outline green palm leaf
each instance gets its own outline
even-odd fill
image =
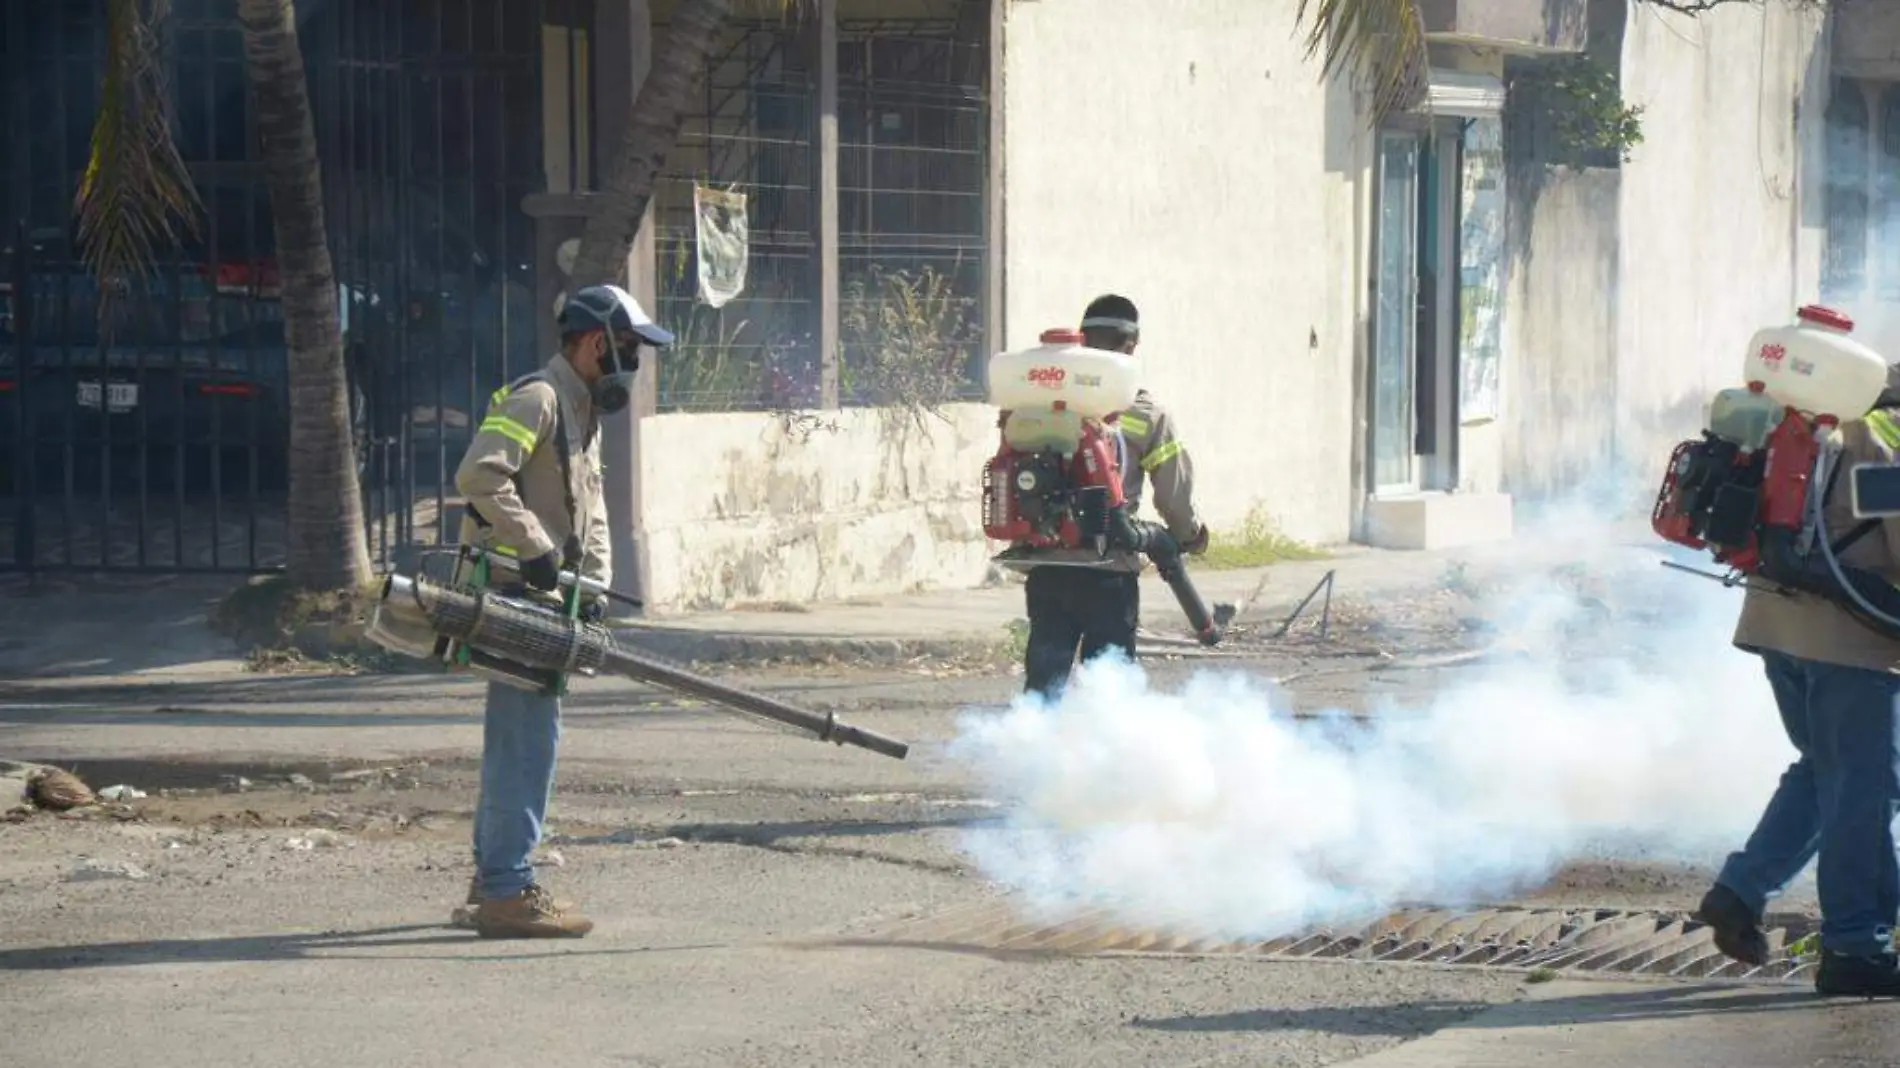
[[[1429,62],[1423,22],[1415,0],[1300,0],[1295,23],[1305,27],[1308,58],[1324,51],[1323,77],[1347,70],[1362,76],[1372,91],[1372,118],[1376,124],[1395,112],[1417,105],[1427,87]]]
[[[160,247],[171,244],[181,232],[195,235],[200,201],[173,137],[158,27],[169,12],[170,0],[108,0],[105,61],[88,162],[77,192],[75,210],[82,258],[99,283],[98,315],[102,342],[108,342],[116,298],[132,286],[143,286]]]

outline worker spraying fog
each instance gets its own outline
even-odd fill
[[[1823,955],[1815,986],[1823,994],[1900,994],[1891,937],[1894,915],[1895,671],[1900,669],[1900,570],[1890,529],[1900,514],[1900,436],[1894,374],[1879,354],[1851,340],[1852,320],[1824,308],[1803,308],[1795,323],[1756,333],[1743,368],[1744,385],[1716,394],[1703,434],[1675,449],[1651,510],[1651,527],[1683,570],[1713,554],[1722,583],[1659,585],[1612,567],[1613,531],[1575,518],[1560,525],[1617,589],[1646,591],[1661,610],[1564,627],[1580,606],[1566,602],[1554,575],[1523,574],[1525,593],[1495,620],[1518,654],[1414,707],[1385,708],[1363,725],[1335,716],[1296,721],[1284,699],[1236,673],[1199,675],[1177,693],[1158,692],[1128,663],[1094,664],[1056,705],[1023,699],[1005,716],[967,721],[958,750],[1010,807],[1005,826],[975,833],[969,846],[985,870],[1040,905],[1105,907],[1126,922],[1209,936],[1271,938],[1318,924],[1365,922],[1404,904],[1467,905],[1506,897],[1545,881],[1567,862],[1593,855],[1715,861],[1741,843],[1779,775],[1781,788],[1698,911],[1727,955],[1760,965],[1759,910],[1820,852]]]
[[[1813,860],[1819,872],[1821,958],[1813,983],[1823,995],[1900,997],[1900,961],[1892,940],[1900,899],[1893,815],[1900,801],[1900,548],[1900,370],[1853,337],[1855,322],[1834,308],[1800,308],[1794,323],[1757,331],[1746,352],[1743,386],[1716,394],[1702,435],[1675,447],[1652,513],[1655,532],[1673,543],[1708,552],[1726,571],[1725,580],[1748,587],[1733,642],[1760,657],[1789,743],[1798,751],[1742,848],[1729,857],[1698,910],[1725,955],[1758,966],[1769,954],[1760,920],[1767,901]]]
[[[1618,618],[1617,653],[1588,659],[1575,636],[1601,628],[1552,573],[1529,570],[1488,609],[1507,646],[1488,662],[1462,668],[1434,698],[1376,708],[1366,721],[1293,703],[1257,676],[1238,669],[1204,669],[1181,686],[1159,687],[1127,662],[1100,660],[1083,668],[1056,704],[1024,696],[1007,713],[966,716],[952,751],[1005,810],[1000,822],[971,831],[965,845],[984,874],[1019,893],[1032,908],[1105,907],[1130,927],[1263,940],[1319,925],[1365,922],[1408,904],[1458,905],[1500,900],[1546,880],[1568,861],[1605,854],[1716,861],[1745,831],[1788,756],[1755,660],[1728,645],[1738,595],[1711,582],[1656,590],[1654,551],[1605,549],[1580,561],[1598,572],[1617,572],[1666,595],[1667,614]],[[1571,520],[1551,525],[1587,543],[1612,544],[1615,534]]]

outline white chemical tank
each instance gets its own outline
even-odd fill
[[[1139,388],[1139,362],[1131,355],[1083,346],[1081,333],[1072,330],[1058,329],[1044,331],[1035,347],[996,354],[989,364],[990,402],[1006,411],[1058,410],[1083,418],[1103,418],[1132,405]]]
[[[1752,338],[1744,369],[1744,379],[1751,387],[1758,384],[1773,400],[1815,418],[1830,416],[1841,422],[1858,419],[1871,409],[1885,386],[1888,372],[1887,361],[1872,349],[1851,338],[1854,321],[1839,311],[1811,304],[1798,310],[1795,323],[1761,330]]]

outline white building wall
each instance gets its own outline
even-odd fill
[[[1200,507],[1217,532],[1235,529],[1258,507],[1290,535],[1319,543],[1347,540],[1364,501],[1362,375],[1372,139],[1350,92],[1318,80],[1289,12],[1269,17],[1258,0],[1191,0],[1159,17],[1150,0],[1006,0],[1002,47],[1006,344],[1029,345],[1045,327],[1074,324],[1088,299],[1114,290],[1142,307],[1147,384],[1174,414],[1194,457]],[[1464,491],[1505,490],[1531,506],[1622,470],[1642,476],[1617,488],[1636,505],[1675,441],[1695,433],[1708,394],[1733,382],[1749,333],[1815,298],[1821,241],[1820,144],[1829,66],[1825,15],[1781,0],[1721,7],[1691,20],[1632,3],[1621,55],[1625,99],[1644,108],[1645,141],[1619,172],[1553,178],[1524,217],[1535,229],[1512,237],[1531,253],[1509,277],[1501,419],[1463,434]],[[979,531],[978,478],[994,441],[993,412],[971,404],[925,437],[897,434],[880,412],[844,412],[841,429],[795,444],[769,416],[669,416],[647,420],[642,432],[654,604],[678,606],[814,599],[981,582],[991,547]]]
[[[1366,167],[1367,129],[1348,92],[1317,80],[1317,64],[1306,62],[1291,10],[1253,0],[1200,0],[1157,6],[1152,0],[1010,1],[1005,22],[1006,325],[1010,346],[1030,344],[1045,327],[1075,324],[1089,299],[1112,290],[1134,299],[1143,317],[1142,358],[1152,392],[1175,416],[1194,460],[1199,504],[1214,531],[1236,528],[1257,506],[1295,537],[1329,543],[1348,538],[1354,508],[1353,441],[1360,419],[1353,386],[1362,235],[1355,183]]]
[[[980,480],[983,463],[995,449],[994,410],[982,405],[951,405],[940,417],[901,410],[846,409],[798,419],[763,413],[669,414],[642,421],[642,480],[650,561],[650,604],[659,609],[719,608],[746,604],[811,602],[930,588],[972,588],[985,580],[991,549],[980,524]]]
[[[1617,452],[1623,464],[1647,478],[1659,475],[1673,442],[1695,434],[1711,393],[1738,383],[1748,338],[1763,325],[1789,320],[1798,306],[1818,299],[1818,158],[1827,66],[1824,12],[1779,0],[1762,5],[1724,5],[1692,18],[1633,3],[1622,54],[1625,101],[1643,107],[1644,140],[1622,172],[1619,248],[1619,311],[1615,361],[1618,403]]]

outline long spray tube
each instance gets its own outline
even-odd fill
[[[1149,552],[1150,559],[1155,563],[1157,572],[1169,586],[1201,644],[1208,646],[1216,645],[1222,640],[1223,634],[1208,606],[1187,573],[1179,547],[1172,537],[1164,533],[1166,548],[1157,547]]]
[[[607,628],[569,618],[541,604],[484,591],[478,593],[437,584],[422,578],[392,574],[386,579],[370,623],[368,637],[391,651],[419,658],[429,657],[436,634],[449,637],[498,657],[537,670],[615,674],[701,698],[726,711],[772,721],[839,745],[851,745],[903,761],[908,755],[908,744],[838,720],[834,714],[810,712],[775,698],[709,679],[646,653],[621,647]]]
[[[1117,510],[1112,515],[1114,540],[1145,555],[1155,564],[1157,572],[1169,586],[1201,645],[1216,646],[1224,638],[1221,628],[1187,572],[1180,544],[1162,524],[1129,519],[1123,511]]]

